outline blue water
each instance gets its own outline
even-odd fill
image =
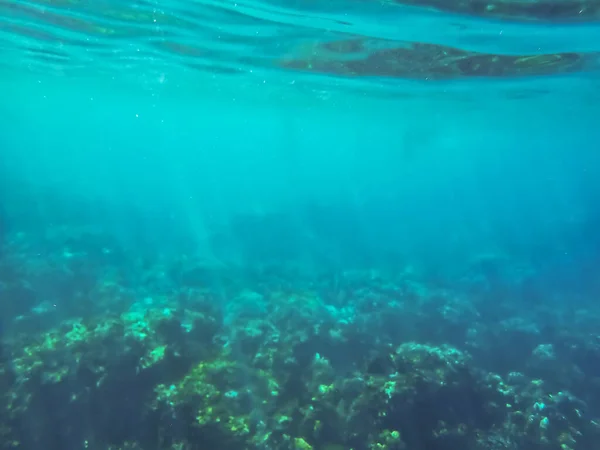
[[[308,1],[0,1],[0,384],[7,407],[0,410],[0,448],[90,449],[276,449],[355,450],[404,448],[391,432],[398,429],[411,450],[485,449],[590,450],[596,445],[600,412],[598,327],[600,284],[600,94],[600,15],[596,2],[478,2]],[[228,418],[241,418],[232,441],[213,431]],[[220,406],[215,406],[208,386],[218,386]],[[237,435],[244,422],[255,440]],[[440,386],[459,386],[455,392],[445,393]],[[463,352],[473,358],[463,369]],[[162,429],[160,438],[146,431]]]
[[[432,99],[429,93],[409,99],[377,99],[338,92],[329,95],[298,91],[293,85],[275,88],[252,79],[214,80],[219,87],[160,85],[150,88],[93,75],[82,79],[28,74],[4,81],[2,148],[7,187],[4,195],[20,197],[28,192],[10,185],[12,178],[38,191],[78,198],[90,207],[106,203],[109,213],[95,211],[107,221],[117,207],[115,226],[120,226],[119,214],[132,212],[130,206],[149,221],[193,232],[204,245],[212,229],[224,226],[238,214],[291,214],[299,227],[308,227],[302,238],[321,239],[305,217],[307,208],[318,207],[334,217],[351,210],[359,238],[375,233],[366,248],[380,247],[377,237],[388,236],[382,245],[419,253],[422,245],[437,252],[479,253],[485,249],[537,246],[560,247],[560,236],[576,237],[578,227],[597,214],[598,132],[596,103],[555,91],[536,99],[497,99],[494,90],[468,100],[455,93]],[[36,209],[25,199],[7,206],[50,221],[53,208],[40,199]]]

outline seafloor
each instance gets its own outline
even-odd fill
[[[253,268],[211,264],[187,254],[130,253],[111,236],[82,226],[49,225],[41,232],[11,230],[5,237],[0,262],[0,311],[3,322],[0,374],[0,448],[59,450],[83,449],[336,450],[399,449],[422,450],[556,450],[597,449],[600,438],[600,313],[593,299],[565,298],[566,293],[543,293],[535,283],[535,270],[494,254],[476,257],[460,279],[450,282],[422,275],[408,267],[382,270],[312,269],[306,272],[292,264],[257,265]]]

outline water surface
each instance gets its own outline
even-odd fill
[[[555,89],[570,90],[595,78],[600,50],[600,9],[596,1],[501,1],[489,2],[454,0],[446,3],[433,0],[396,2],[392,1],[332,1],[324,3],[312,1],[122,1],[61,0],[5,1],[0,2],[0,44],[4,69],[18,68],[37,73],[64,76],[106,76],[159,85],[171,82],[207,83],[212,78],[236,78],[236,84],[258,79],[276,85],[300,85],[289,90],[304,89],[322,95],[341,89],[381,96],[420,95],[425,91],[437,94],[465,89],[465,80],[477,89],[484,81],[512,97],[543,95]]]

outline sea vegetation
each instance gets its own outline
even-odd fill
[[[475,302],[472,297],[489,295],[477,263],[470,277],[452,289],[428,284],[412,272],[351,271],[304,278],[281,268],[218,289],[204,282],[210,272],[230,281],[239,277],[191,259],[142,265],[145,276],[132,282],[124,274],[134,270],[115,256],[108,240],[87,244],[86,257],[79,260],[75,250],[63,251],[50,258],[55,264],[36,262],[20,245],[13,246],[1,266],[3,299],[19,294],[38,303],[38,284],[50,280],[61,285],[63,304],[85,302],[97,304],[93,314],[72,305],[64,314],[57,299],[20,314],[3,340],[0,370],[0,447],[7,449],[154,449],[411,450],[497,450],[511,449],[566,450],[593,449],[600,438],[599,343],[588,336],[594,320],[593,311],[573,318],[573,327],[552,333],[550,325],[565,320],[541,307],[528,318],[508,302],[500,308],[493,302]],[[127,262],[140,271],[139,260]]]

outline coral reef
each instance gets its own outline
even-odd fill
[[[70,252],[57,245],[45,263],[35,260],[16,236],[0,268],[2,297],[19,303],[2,305],[3,313],[15,316],[3,339],[0,368],[0,448],[89,449],[258,449],[305,450],[494,449],[577,450],[593,449],[600,436],[599,345],[588,337],[599,312],[587,311],[572,315],[569,324],[561,311],[540,305],[525,317],[517,304],[476,301],[491,292],[480,265],[455,287],[434,285],[406,270],[384,275],[374,271],[323,272],[320,276],[303,277],[284,269],[259,271],[241,282],[236,269],[213,268],[187,257],[142,264],[125,259],[115,245],[95,239],[91,249],[72,238]],[[41,298],[42,281],[61,287]],[[216,274],[228,283],[207,283]],[[77,260],[77,251],[86,255],[86,265]],[[133,283],[124,274],[140,272]],[[76,276],[86,274],[84,285]]]

